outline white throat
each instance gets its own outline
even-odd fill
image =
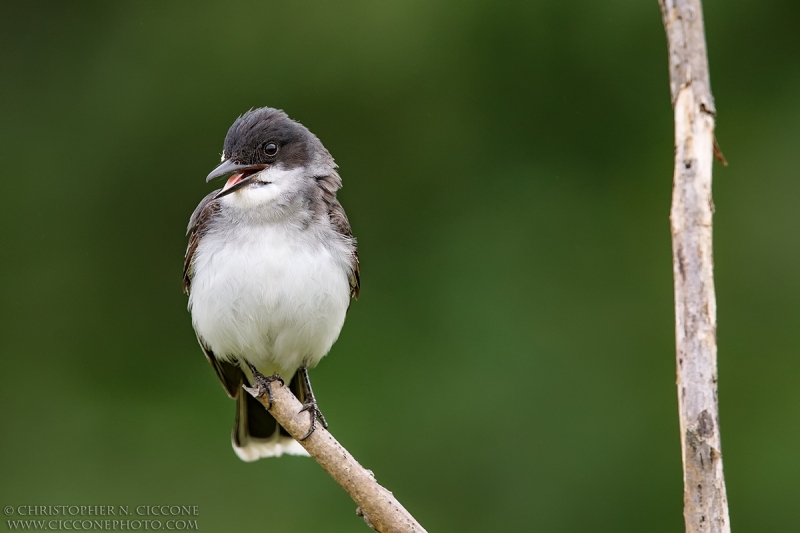
[[[304,177],[308,170],[304,167],[299,167],[289,170],[285,170],[278,166],[272,166],[252,176],[253,183],[220,199],[221,206],[232,211],[239,211],[243,214],[250,213],[260,218],[271,218],[291,204],[293,199],[302,195],[303,191],[308,185]]]

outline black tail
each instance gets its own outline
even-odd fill
[[[245,461],[253,461],[265,457],[277,457],[285,453],[295,455],[309,455],[277,422],[261,403],[245,390],[240,387],[236,399],[236,414],[232,437],[233,447],[239,457]],[[298,373],[290,380],[290,390],[302,401],[304,396]]]

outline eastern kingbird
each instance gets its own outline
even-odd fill
[[[307,372],[326,355],[340,333],[351,299],[358,297],[360,285],[356,243],[343,208],[335,196],[342,184],[333,158],[314,134],[280,110],[266,107],[249,111],[237,119],[227,132],[221,162],[208,176],[206,181],[229,175],[224,187],[205,196],[193,213],[188,226],[189,242],[185,258],[183,283],[199,343],[229,396],[238,402],[232,440],[235,452],[244,461],[287,454],[308,455],[303,448],[283,430],[258,401],[242,389],[248,384],[271,399],[270,382],[284,378],[311,416],[311,426],[304,439],[312,434],[318,420],[327,427],[313,394]]]

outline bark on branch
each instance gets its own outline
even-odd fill
[[[310,426],[310,418],[307,412],[301,412],[302,405],[287,387],[281,386],[279,382],[274,382],[272,386],[273,404],[269,410],[281,426],[289,432],[342,488],[348,493],[358,506],[357,512],[371,528],[382,533],[426,533],[424,529],[413,517],[394,497],[392,493],[377,483],[374,474],[361,466],[347,450],[325,429],[319,425],[311,436],[304,441],[299,441],[307,432]],[[258,399],[266,409],[270,403],[265,395]]]
[[[715,109],[710,87],[701,0],[659,0],[668,41],[671,94],[675,118],[675,166],[671,216],[676,322],[677,377],[684,480],[684,514],[687,533],[730,533],[730,525],[721,454],[717,390],[716,308],[712,253],[712,213],[711,178],[715,147],[714,131]]]

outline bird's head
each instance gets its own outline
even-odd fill
[[[301,192],[319,175],[324,176],[335,171],[335,163],[320,141],[303,125],[291,119],[281,110],[266,107],[249,111],[238,118],[229,129],[225,140],[222,161],[207,177],[207,181],[229,175],[226,183],[216,198],[229,197],[224,201],[244,207],[265,205],[282,198],[287,199]]]

